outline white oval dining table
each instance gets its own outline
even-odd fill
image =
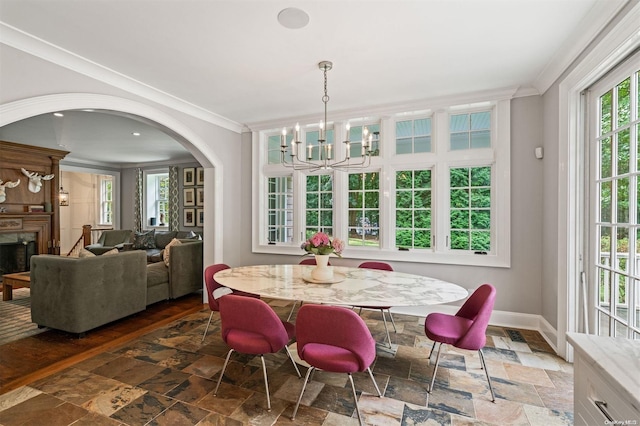
[[[338,282],[330,283],[311,283],[310,273],[315,266],[282,264],[284,265],[260,265],[237,267],[220,271],[214,275],[214,279],[221,284],[235,290],[253,293],[268,298],[291,300],[302,300],[306,302],[341,305],[351,305],[377,307],[392,306],[418,306],[448,303],[466,298],[469,292],[459,285],[429,277],[393,271],[386,271],[370,269],[334,266],[334,276]]]

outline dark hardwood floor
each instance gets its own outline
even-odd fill
[[[202,302],[202,294],[197,293],[174,300],[153,304],[144,311],[86,333],[85,337],[80,339],[75,335],[54,330],[50,330],[0,346],[0,395],[7,392],[59,371],[105,350],[114,347],[151,331],[170,322],[207,307]]]

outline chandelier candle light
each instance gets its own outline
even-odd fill
[[[345,127],[345,157],[340,161],[335,161],[332,157],[332,144],[326,142],[326,132],[328,124],[327,117],[327,105],[330,98],[327,93],[327,71],[331,70],[333,65],[331,61],[323,61],[318,64],[324,75],[324,95],[322,99],[324,106],[324,119],[319,122],[318,143],[318,160],[313,159],[314,146],[310,144],[306,147],[306,154],[303,147],[300,147],[300,127],[298,122],[293,129],[293,136],[290,147],[287,153],[287,127],[283,128],[281,138],[281,161],[284,166],[297,170],[316,171],[322,169],[326,170],[333,169],[343,171],[365,168],[369,166],[372,154],[373,136],[365,126],[363,129],[361,147],[361,160],[351,162],[351,143],[349,139],[350,129],[349,122]]]

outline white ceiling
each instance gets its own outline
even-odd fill
[[[317,65],[320,60],[331,60],[335,67],[328,73],[329,111],[354,111],[401,104],[415,104],[430,99],[507,88],[522,94],[543,93],[626,0],[442,0],[342,1],[98,0],[0,0],[0,19],[3,23],[147,86],[198,108],[253,129],[277,119],[301,117],[320,119],[322,108],[322,74]],[[119,139],[112,122],[106,129],[93,122],[92,129],[101,131],[84,133],[83,147],[91,147],[92,156],[100,154],[96,147],[109,147]],[[276,18],[282,9],[294,6],[309,14],[309,24],[301,29],[285,29]],[[74,130],[68,129],[67,137],[75,137]],[[21,126],[24,133],[35,126]]]

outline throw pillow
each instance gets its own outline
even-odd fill
[[[118,254],[119,252],[120,251],[116,248],[114,248],[102,254],[104,256]]]
[[[95,257],[96,255],[90,251],[86,249],[82,248],[78,253],[78,257],[80,258]]]
[[[177,245],[182,245],[181,241],[175,238],[169,243],[168,243],[163,251],[163,259],[166,266],[169,266],[170,258],[170,248]]]
[[[143,232],[136,232],[133,244],[133,249],[152,249],[156,248],[155,239],[155,228],[154,230]]]

